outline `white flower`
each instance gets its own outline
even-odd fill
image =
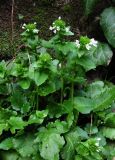
[[[76,40],[75,43],[78,48],[80,48],[80,45],[79,40]]]
[[[61,63],[59,63],[59,67],[61,68]]]
[[[34,29],[33,32],[34,33],[38,33],[40,31],[38,29]]]
[[[38,23],[34,22],[35,25]]]
[[[65,30],[67,32],[69,32],[69,27],[66,27]]]
[[[50,30],[52,31],[54,28],[55,27],[50,26],[49,29]]]
[[[91,48],[90,44],[86,44],[86,49],[88,50],[92,49]]]
[[[99,144],[100,143],[95,143],[95,147],[96,145],[98,148]]]
[[[57,31],[60,31],[60,27],[58,26],[56,27]]]
[[[56,30],[52,31],[56,34],[57,31]]]
[[[102,138],[97,138],[97,141],[100,141],[101,139]]]
[[[93,37],[91,40],[90,38],[90,43],[89,44],[93,46],[97,47],[97,43],[98,43]]]
[[[61,20],[61,16],[59,16],[58,19]]]
[[[26,25],[25,22],[22,26],[22,29],[25,29]]]

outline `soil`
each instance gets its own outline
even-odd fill
[[[81,0],[74,0],[69,4],[58,6],[56,6],[53,2],[53,0],[51,3],[45,0],[37,1],[39,0],[15,0],[14,11],[14,35],[13,33],[14,40],[14,45],[16,49],[20,44],[20,34],[22,31],[21,27],[23,23],[36,22],[37,22],[38,26],[40,30],[40,36],[46,39],[47,39],[51,36],[51,32],[49,31],[49,27],[55,19],[56,19],[60,16],[65,20],[67,24],[71,26],[71,30],[76,34],[72,37],[72,39],[76,39],[81,35],[88,35],[89,37],[93,37],[98,40],[104,42],[106,42],[106,40],[99,24],[100,15],[102,12],[104,8],[111,6],[111,4],[109,0],[104,0],[99,3],[95,8],[95,12],[88,17],[84,16],[84,9]],[[0,59],[8,59],[12,56],[11,41],[11,9],[12,7],[11,0],[1,0],[0,5]],[[109,67],[110,67],[109,70],[114,70],[113,66],[115,62],[115,56],[114,56],[111,63]],[[113,72],[109,73],[109,77],[114,76]],[[20,14],[24,17],[21,19],[19,19],[19,14]],[[99,73],[101,72],[103,71],[99,71]],[[115,81],[115,77],[114,80],[112,81]]]

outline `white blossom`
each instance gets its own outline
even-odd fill
[[[59,16],[58,19],[61,20],[61,16]]]
[[[38,33],[40,31],[38,29],[34,29],[33,32],[34,33]]]
[[[22,25],[22,29],[25,29],[26,24],[25,23]]]
[[[38,23],[34,22],[35,25]]]
[[[98,141],[100,141],[102,139],[98,137],[97,140]]]
[[[60,27],[58,26],[56,27],[57,31],[60,31]]]
[[[52,31],[56,34],[57,31],[56,30]]]
[[[93,37],[91,40],[90,38],[90,43],[89,44],[93,46],[97,47],[97,43],[98,43]]]
[[[76,40],[75,43],[78,48],[80,48],[80,45],[79,40]]]
[[[94,146],[97,146],[98,148],[99,144],[98,142],[94,144],[96,145]]]
[[[92,49],[91,48],[90,44],[86,44],[86,49],[88,50]]]
[[[50,26],[49,29],[50,30],[52,31],[54,28],[55,27]]]

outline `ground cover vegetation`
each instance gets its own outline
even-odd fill
[[[112,6],[104,10],[100,17],[100,24],[106,39],[106,44],[91,37],[90,39],[87,34],[84,36],[80,35],[78,39],[74,39],[70,38],[75,35],[60,15],[47,29],[51,32],[52,36],[46,39],[41,37],[39,34],[40,31],[36,22],[32,23],[24,23],[22,27],[21,39],[22,47],[15,52],[12,59],[0,61],[0,159],[3,160],[107,160],[112,160],[115,156],[115,146],[114,142],[115,138],[115,86],[111,81],[96,79],[89,79],[87,76],[88,73],[100,66],[108,66],[112,58],[115,45],[115,9],[113,6],[114,0],[111,2]],[[99,0],[83,1],[85,16],[88,17],[95,9],[95,5],[99,3]]]

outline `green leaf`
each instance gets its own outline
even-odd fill
[[[62,155],[62,159],[68,160],[72,160],[75,155],[75,149],[78,144],[81,140],[82,139],[87,139],[88,137],[87,133],[83,130],[81,128],[77,127],[77,128],[73,130],[67,134],[66,134],[65,138],[66,140],[66,144],[63,149],[61,155]]]
[[[92,99],[87,98],[83,97],[75,97],[74,100],[74,108],[78,110],[79,112],[83,114],[87,114],[91,112],[94,108],[95,107]]]
[[[17,111],[20,111],[22,113],[27,113],[29,111],[31,107],[28,101],[27,102],[27,98],[24,94],[23,96],[23,93],[18,90],[15,90],[11,97],[10,96],[10,101],[13,109]]]
[[[32,134],[27,134],[23,135],[13,139],[14,150],[15,148],[16,150],[22,157],[27,157],[25,158],[32,156],[30,155],[35,155],[36,154],[38,149],[37,148],[36,144],[34,144],[34,142],[35,136]]]
[[[12,117],[14,116],[10,117],[9,121],[8,122],[9,126],[10,124],[10,129],[13,134],[14,134],[16,130],[23,130],[26,125],[27,125],[26,122],[23,121],[21,117]]]
[[[111,7],[106,9],[105,9],[101,15],[101,19],[100,24],[102,28],[105,35],[105,36],[110,44],[115,48],[115,7]]]
[[[50,130],[44,128],[40,130],[35,141],[36,142],[39,144],[39,149],[41,157],[45,159],[46,160],[59,160],[59,154],[60,150],[63,146],[65,142],[63,137],[59,135],[61,134],[57,133],[56,132],[56,131],[52,129],[48,129]]]
[[[30,86],[30,81],[28,79],[24,79],[20,81],[19,80],[19,84],[22,88],[23,89],[28,89]]]
[[[108,138],[112,140],[115,140],[115,128],[103,127],[101,130],[103,134],[103,137],[104,135],[107,139]]]
[[[86,51],[85,50],[85,54],[81,57],[79,59],[79,56],[76,60],[76,64],[78,64],[82,66],[86,71],[88,71],[92,69],[94,69],[97,67],[95,66],[104,65],[108,65],[111,59],[113,54],[111,49],[110,48],[107,44],[99,43],[98,42],[98,46],[92,50]]]
[[[85,8],[85,14],[88,15],[92,12],[95,6],[99,0],[83,0]]]
[[[0,78],[4,78],[6,70],[6,65],[5,61],[1,61],[3,62],[0,62]]]
[[[33,114],[30,115],[28,122],[28,124],[32,124],[36,123],[37,124],[41,124],[44,120],[46,116],[47,118],[48,113],[48,110],[44,110],[42,111],[37,111]]]
[[[0,143],[0,149],[4,150],[8,150],[12,148],[13,148],[13,144],[12,140],[14,140],[12,138],[8,138],[4,140]]]
[[[115,127],[115,113],[109,113],[108,115],[107,113],[107,117],[106,115],[104,122],[105,120],[105,125],[109,127]]]
[[[114,100],[115,102],[115,87],[112,87],[110,88],[103,93],[98,96],[94,99],[95,107],[94,111],[101,111],[110,107],[111,107],[111,106],[113,102]]]
[[[30,79],[33,79],[31,80],[35,81],[36,85],[39,86],[45,82],[48,78],[48,75],[47,74],[42,72],[40,73],[39,71],[35,71],[35,69],[31,66],[30,66],[28,75]]]

